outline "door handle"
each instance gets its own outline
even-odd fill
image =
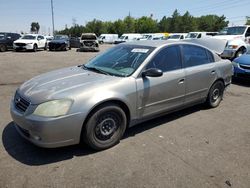
[[[213,76],[215,74],[215,70],[212,70],[211,73]]]
[[[185,80],[184,78],[179,80],[179,84],[183,84]]]

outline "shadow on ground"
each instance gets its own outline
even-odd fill
[[[92,150],[87,147],[82,145],[78,145],[66,147],[52,149],[40,148],[32,144],[21,137],[16,130],[13,122],[11,122],[5,126],[2,136],[2,141],[5,149],[9,155],[18,161],[24,164],[32,166],[36,166],[48,164],[57,162],[71,159],[75,156],[85,156],[90,155],[97,152]],[[199,105],[180,111],[159,117],[154,119],[137,125],[127,130],[123,138],[123,140],[127,138],[151,129],[160,125],[165,124],[179,118],[201,110],[207,110],[203,105]]]
[[[250,87],[250,79],[238,78],[233,78],[232,83],[233,84],[240,86],[246,87]]]

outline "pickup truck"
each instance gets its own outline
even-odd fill
[[[250,27],[249,25],[246,25],[242,26],[234,26],[225,28],[221,31],[217,34],[219,35],[214,36],[214,38],[225,40],[227,41],[224,51],[221,55],[222,58],[233,59],[240,56],[246,52],[249,47],[250,43]]]

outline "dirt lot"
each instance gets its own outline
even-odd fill
[[[9,112],[9,102],[16,89],[20,84],[34,76],[57,68],[81,64],[95,55],[97,53],[83,53],[73,50],[66,52],[49,52],[41,51],[36,53],[28,52],[12,52],[0,53],[0,134],[1,138],[0,145],[0,187],[76,187],[131,187],[198,188],[225,187],[246,188],[250,187],[250,99],[250,83],[239,81],[235,82],[226,92],[224,100],[217,109],[206,109],[201,105],[155,119],[129,129],[119,145],[102,152],[94,152],[86,147],[78,145],[56,149],[44,149],[34,146],[21,138],[17,133],[13,125]],[[102,45],[101,51],[110,46]]]

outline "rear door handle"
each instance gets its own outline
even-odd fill
[[[179,84],[183,84],[185,80],[184,78],[179,80]]]
[[[211,73],[213,76],[215,74],[215,70],[212,70]]]

